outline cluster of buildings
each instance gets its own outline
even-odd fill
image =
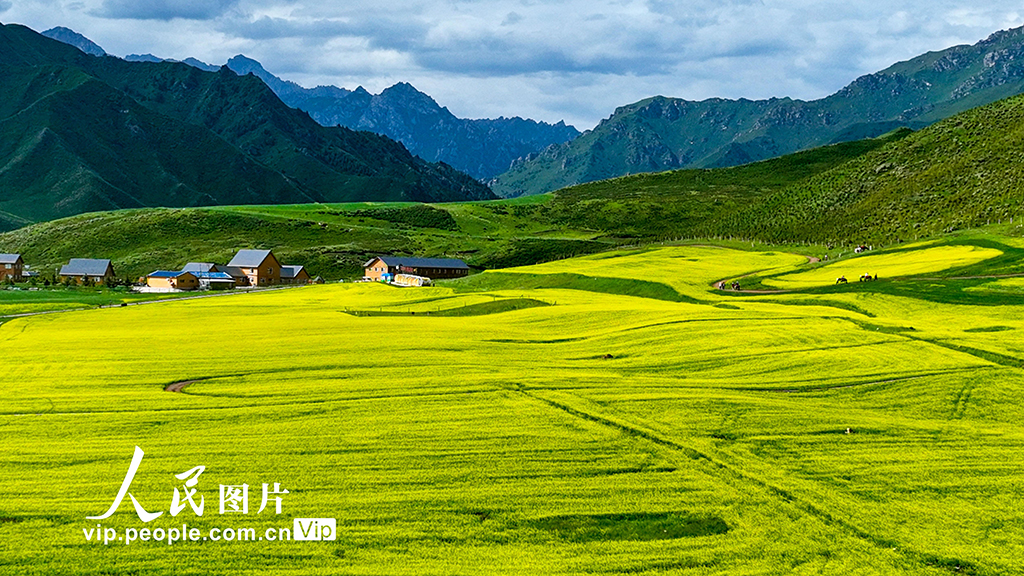
[[[159,270],[139,279],[151,291],[170,291],[208,289],[213,290],[241,287],[256,287],[323,282],[321,278],[312,279],[303,266],[282,265],[270,250],[240,250],[228,264],[222,265],[211,263],[189,263],[180,271]],[[81,284],[89,283],[102,284],[115,279],[115,271],[109,259],[74,258],[60,268],[58,275],[61,280],[69,280]],[[9,280],[18,283],[37,273],[28,270],[20,254],[0,254],[0,282]]]
[[[138,280],[149,291],[221,290],[239,287],[260,287],[324,282],[320,277],[312,278],[303,266],[281,264],[271,250],[248,250],[240,250],[228,264],[190,262],[180,270],[157,270]],[[430,286],[434,279],[460,278],[469,275],[469,266],[460,259],[448,259],[382,256],[373,258],[364,264],[364,281],[384,282],[407,286]],[[110,259],[73,258],[59,270],[59,279],[85,283],[102,284],[116,278]],[[0,282],[7,280],[19,282],[37,274],[27,269],[20,254],[0,254]]]
[[[315,282],[322,283],[323,279],[319,277],[313,280],[303,266],[281,264],[270,250],[240,250],[228,264],[222,265],[211,263],[188,263],[182,270],[176,271],[159,270],[145,276],[145,283],[149,288],[157,290],[194,290],[199,289],[216,290],[229,289],[237,287],[261,287],[277,285],[307,284]]]
[[[73,258],[59,270],[58,276],[61,280],[68,279],[82,283],[89,281],[96,283],[103,283],[116,277],[110,259],[93,259]],[[0,281],[7,281],[20,282],[35,277],[39,277],[39,273],[26,266],[21,254],[0,254]]]

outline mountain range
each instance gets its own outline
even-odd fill
[[[426,202],[494,198],[486,186],[445,164],[424,161],[393,140],[369,132],[320,126],[305,113],[285,105],[261,80],[224,69],[212,74],[181,63],[130,62],[109,56],[94,56],[60,41],[49,39],[21,25],[2,25],[0,33],[0,230],[88,211],[150,206],[188,206],[226,204],[409,200]]]
[[[630,174],[686,168],[732,166],[765,159],[821,145],[877,136],[899,127],[919,128],[965,110],[1024,92],[1024,27],[996,33],[973,46],[958,46],[898,63],[878,73],[862,76],[838,92],[821,100],[805,101],[782,98],[763,100],[711,99],[697,102],[659,96],[618,108],[611,117],[573,141],[551,147],[523,159],[490,183],[499,196],[509,197],[547,192],[567,186]]]
[[[305,111],[321,124],[329,126],[340,125],[354,129],[371,131],[402,142],[413,153],[429,161],[442,161],[477,178],[489,179],[509,169],[513,161],[552,145],[570,141],[581,134],[577,129],[562,122],[551,124],[517,117],[492,119],[460,119],[430,97],[407,83],[399,83],[375,95],[360,87],[352,91],[332,86],[306,88],[281,79],[266,71],[259,62],[240,55],[228,60],[227,67],[242,75],[251,73],[264,80],[286,104]]]
[[[377,133],[401,142],[414,154],[429,161],[446,163],[479,179],[490,179],[508,170],[516,160],[555,144],[567,143],[581,134],[577,129],[560,121],[554,124],[519,118],[475,119],[458,118],[428,95],[405,82],[398,83],[377,94],[372,94],[360,86],[353,90],[331,86],[308,88],[281,78],[267,71],[260,62],[242,55],[227,60],[226,67],[240,75],[252,74],[261,79],[289,106],[305,111],[315,120],[325,126],[340,126]],[[136,62],[176,62],[149,54],[129,54],[124,59]],[[182,62],[207,71],[216,71],[219,67],[191,58],[185,58]]]
[[[471,204],[354,209],[309,205],[177,210],[149,209],[89,214],[34,225],[0,235],[0,252],[20,252],[49,269],[70,257],[97,251],[116,259],[118,268],[138,275],[167,263],[224,259],[240,246],[264,246],[333,278],[360,274],[362,263],[373,254],[390,253],[464,257],[474,267],[491,268],[535,263],[614,247],[685,238],[811,243],[834,256],[860,244],[882,245],[935,237],[959,230],[983,228],[1008,238],[1021,236],[1024,216],[1024,96],[1016,96],[962,113],[915,132],[903,128],[877,138],[834,144],[738,167],[682,170],[629,176],[566,188],[535,199]],[[992,265],[1016,267],[1020,260],[1008,254]]]

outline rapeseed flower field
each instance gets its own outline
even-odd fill
[[[803,256],[702,246],[659,247],[613,252],[482,274],[430,288],[403,289],[377,284],[340,284],[9,319],[0,324],[0,353],[5,371],[0,421],[0,572],[31,574],[1003,574],[1024,572],[1022,381],[1024,318],[1017,279],[984,279],[966,289],[930,277],[1006,255],[1011,248],[925,245],[814,266]],[[88,530],[171,529],[184,523],[199,530],[252,528],[260,538],[298,518],[334,518],[337,538],[327,541],[95,541]],[[144,524],[127,495],[112,516],[97,521],[117,495],[137,445],[145,454],[128,491],[145,510],[169,512]],[[869,287],[817,287],[847,269],[895,277],[927,276],[904,288],[883,280]],[[716,282],[755,274],[776,289],[811,288],[767,294],[717,291]],[[190,490],[181,474],[203,465],[193,499],[206,498],[202,516],[187,504],[173,517],[173,493]],[[248,513],[221,512],[224,486],[248,485]],[[259,508],[262,485],[283,487],[281,514]],[[166,386],[190,381],[179,393]]]

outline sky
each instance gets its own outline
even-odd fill
[[[38,31],[62,25],[87,36],[115,56],[146,53],[180,60],[191,57],[219,66],[238,53],[256,59],[275,75],[305,86],[334,85],[350,89],[362,86],[375,94],[398,82],[409,82],[461,118],[523,117],[552,122],[563,120],[585,131],[612,114],[616,107],[657,95],[699,100],[713,97],[763,99],[771,97],[820,98],[835,92],[856,78],[929,51],[978,42],[996,31],[1024,25],[1024,3],[1004,0],[971,1],[953,0],[693,0],[674,3],[666,0],[456,0],[437,2],[406,0],[287,1],[283,0],[0,0],[0,22],[24,24]]]

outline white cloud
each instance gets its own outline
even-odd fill
[[[22,22],[40,31],[60,24],[81,32],[114,54],[145,53],[180,59],[190,56],[219,65],[238,52],[260,60],[270,72],[305,85],[332,84],[378,91],[398,81],[409,81],[460,116],[485,117],[520,115],[554,122],[563,118],[587,130],[618,107],[655,94],[687,98],[788,96],[809,99],[825,96],[858,77],[927,51],[980,40],[997,30],[1020,25],[1023,11],[1018,2],[995,0],[982,4],[960,0],[851,0],[835,4],[808,0],[623,0],[497,1],[351,0],[344,3],[296,0],[81,0],[20,0],[5,11],[4,20]]]

